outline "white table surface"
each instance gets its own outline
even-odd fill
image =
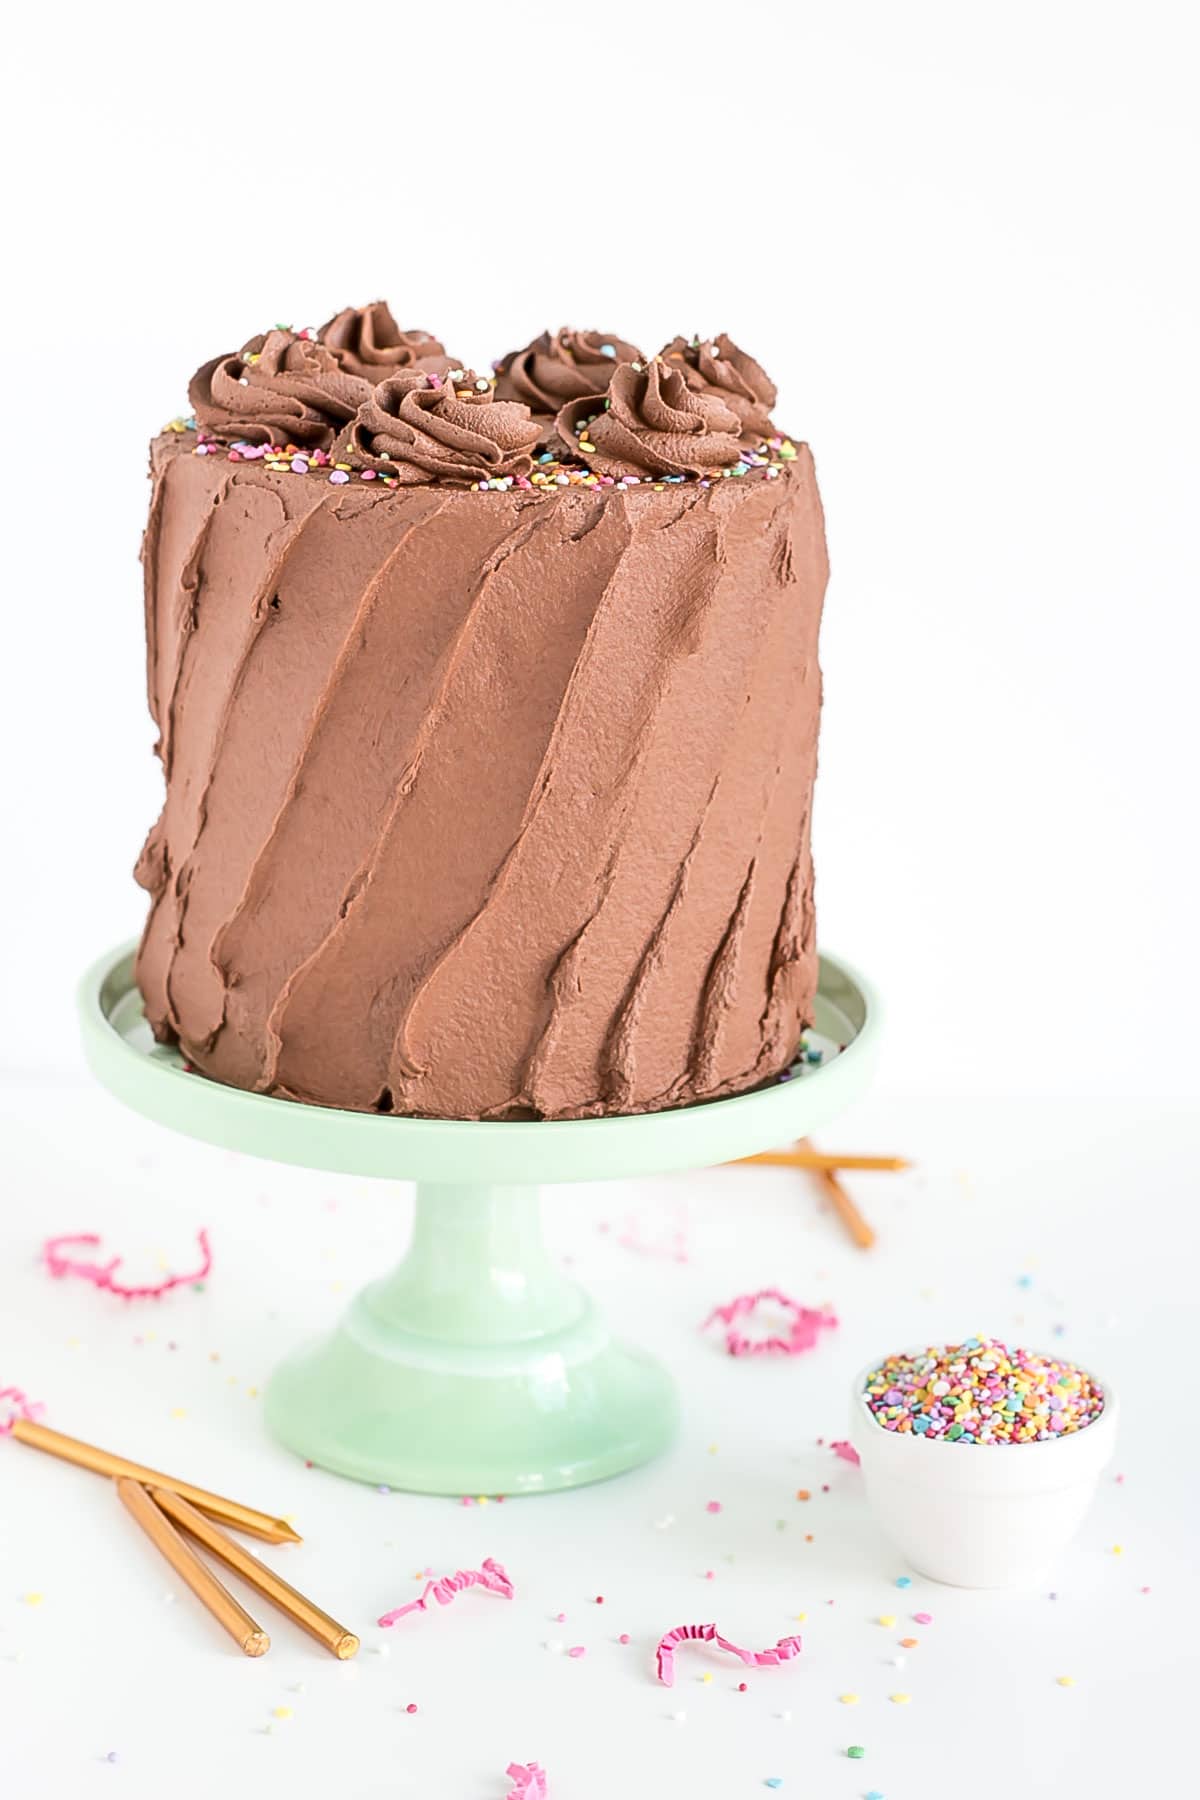
[[[167,1135],[82,1082],[1,1090],[0,1379],[46,1402],[48,1423],[296,1519],[304,1544],[264,1555],[364,1637],[360,1657],[341,1666],[267,1609],[274,1648],[258,1663],[240,1657],[134,1527],[105,1483],[11,1442],[0,1442],[0,1791],[16,1800],[209,1800],[218,1793],[335,1794],[356,1800],[504,1800],[509,1760],[542,1762],[552,1800],[750,1800],[778,1778],[781,1800],[976,1800],[1195,1793],[1200,1759],[1192,1722],[1200,1677],[1198,1229],[1195,1120],[1178,1107],[870,1101],[825,1134],[826,1145],[911,1153],[916,1173],[854,1179],[881,1240],[869,1255],[853,1250],[800,1175],[764,1169],[717,1170],[653,1182],[548,1191],[552,1237],[619,1327],[666,1358],[681,1382],[684,1421],[676,1448],[657,1464],[592,1490],[484,1505],[380,1493],[303,1467],[266,1438],[261,1389],[280,1352],[333,1319],[357,1286],[396,1257],[408,1226],[406,1190],[259,1164]],[[975,1331],[1061,1349],[1116,1383],[1125,1407],[1118,1457],[1050,1593],[972,1594],[914,1579],[872,1526],[855,1471],[817,1444],[844,1435],[850,1374],[871,1355],[916,1339],[953,1339]],[[841,1323],[813,1353],[793,1360],[729,1359],[696,1329],[713,1303],[767,1284],[837,1308]],[[98,1230],[134,1271],[184,1265],[199,1225],[211,1229],[215,1266],[205,1289],[135,1306],[45,1273],[38,1248],[50,1233]],[[673,1692],[654,1681],[653,1646],[666,1628],[710,1619],[733,1640],[759,1647],[799,1630],[804,1654],[786,1667],[758,1672],[699,1648],[680,1651]],[[381,1632],[374,1617],[419,1592],[416,1572],[476,1565],[489,1554],[507,1566],[517,1591],[511,1603],[475,1592]],[[689,1261],[653,1254],[685,1219]],[[631,1215],[650,1250],[623,1248],[621,1226]],[[900,1636],[921,1640],[897,1669]]]

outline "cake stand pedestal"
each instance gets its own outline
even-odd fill
[[[288,1448],[323,1467],[359,1480],[430,1494],[515,1494],[574,1487],[636,1467],[668,1444],[678,1417],[674,1384],[646,1352],[614,1341],[590,1298],[565,1276],[543,1240],[537,1185],[630,1177],[727,1162],[807,1134],[856,1097],[866,1085],[876,1050],[879,1005],[867,984],[838,959],[822,957],[814,1029],[805,1040],[821,1061],[799,1060],[790,1079],[746,1095],[656,1114],[577,1121],[497,1122],[408,1119],[309,1106],[228,1088],[186,1070],[179,1051],[153,1043],[133,976],[134,946],[126,945],[95,963],[79,990],[83,1040],[89,1066],[103,1085],[135,1111],[193,1138],[274,1160],[339,1173],[416,1181],[415,1217],[409,1248],[396,1270],[362,1290],[332,1334],[289,1357],[273,1375],[265,1399],[268,1427]]]

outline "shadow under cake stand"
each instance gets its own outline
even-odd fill
[[[807,1134],[859,1095],[868,1081],[876,1049],[880,1008],[869,985],[841,960],[823,955],[813,1031],[792,1077],[749,1094],[654,1114],[573,1121],[462,1122],[355,1113],[247,1093],[188,1071],[178,1050],[154,1043],[133,977],[134,945],[126,945],[99,960],[83,979],[80,1004],[85,1055],[98,1080],[133,1110],[187,1136],[252,1155],[319,1170],[417,1183],[410,1247],[396,1269],[363,1289],[332,1334],[288,1357],[272,1376],[266,1395],[267,1426],[288,1448],[324,1468],[361,1481],[437,1494],[516,1494],[574,1487],[634,1468],[667,1446],[678,1419],[674,1382],[658,1362],[642,1350],[613,1340],[592,1300],[562,1270],[544,1242],[537,1185],[634,1177],[728,1162]]]

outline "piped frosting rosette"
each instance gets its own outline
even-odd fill
[[[362,307],[345,308],[322,326],[319,333],[320,341],[346,372],[376,384],[391,374],[410,369],[443,374],[457,365],[436,337],[422,330],[401,330],[387,303],[381,300]]]
[[[739,462],[741,421],[736,413],[716,395],[692,392],[681,371],[656,358],[644,363],[621,364],[614,372],[607,395],[595,395],[568,402],[557,415],[557,430],[574,453],[598,474],[616,477],[697,476],[717,474]]]
[[[239,352],[218,357],[200,368],[189,383],[189,398],[199,429],[224,442],[250,442],[327,449],[340,429],[371,394],[371,383],[341,368],[332,353],[314,338],[281,328],[251,338]]]
[[[777,400],[777,389],[759,363],[736,345],[725,333],[711,340],[687,339],[677,335],[658,355],[670,366],[680,370],[690,390],[701,395],[718,398],[736,414],[741,422],[741,435],[744,443],[755,446],[776,432],[770,413]]]
[[[335,460],[395,478],[400,485],[438,481],[468,486],[495,477],[528,475],[539,433],[526,405],[496,399],[491,382],[468,371],[454,370],[445,379],[409,370],[382,381],[360,407],[336,446]]]
[[[497,365],[496,392],[499,399],[517,401],[529,407],[547,439],[552,435],[553,420],[568,401],[605,393],[617,366],[645,358],[635,345],[612,334],[592,330],[580,331],[564,328],[552,333],[544,331],[522,350],[511,353]]]

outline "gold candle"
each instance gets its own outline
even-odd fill
[[[209,1551],[225,1563],[341,1660],[350,1659],[360,1648],[359,1638],[333,1619],[176,1493],[155,1488],[151,1493],[154,1503]]]
[[[181,1496],[203,1512],[230,1526],[271,1542],[301,1542],[299,1535],[284,1521],[144,1466],[28,1420],[15,1420],[10,1434],[19,1441],[82,1467],[115,1479],[124,1477],[149,1487],[164,1489]]]
[[[260,1657],[270,1648],[270,1638],[199,1558],[156,1504],[144,1487],[130,1479],[121,1476],[117,1481],[117,1491],[123,1503],[157,1548],[217,1621],[234,1639],[247,1657]]]

